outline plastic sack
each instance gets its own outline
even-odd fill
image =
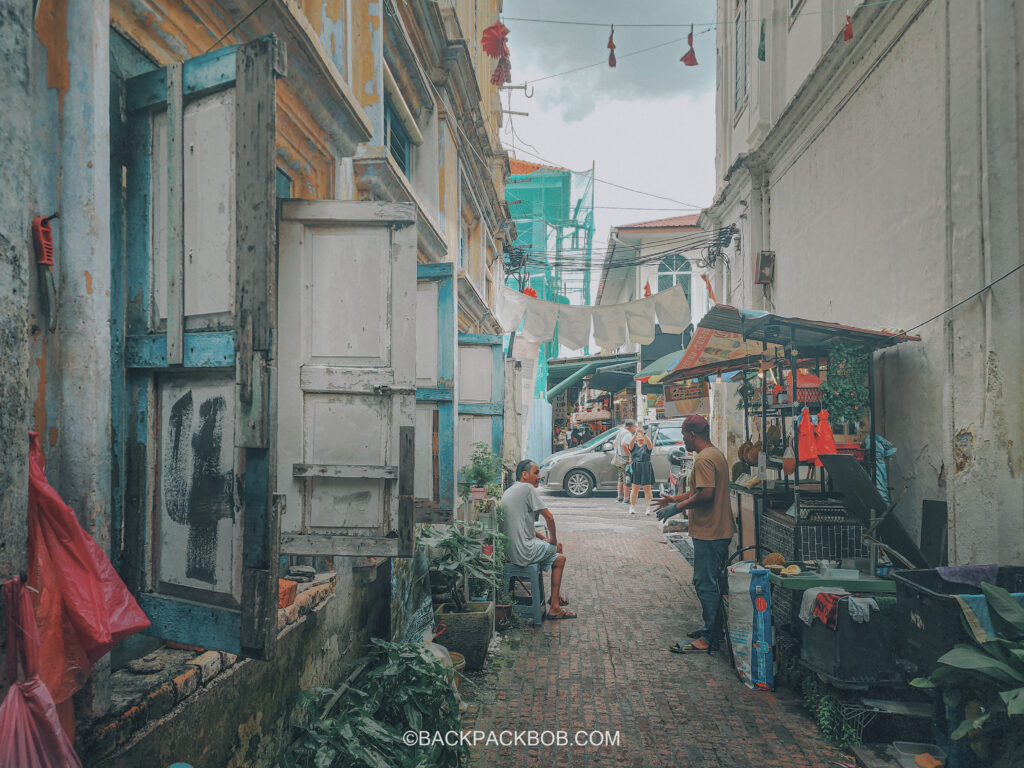
[[[94,662],[103,656],[121,639],[149,626],[149,621],[94,539],[81,527],[74,512],[48,483],[45,474],[45,462],[36,433],[30,431],[28,529],[29,585],[38,592],[36,618],[39,626],[42,662],[39,674],[56,702],[62,702],[83,686]]]
[[[50,693],[38,675],[40,649],[38,633],[31,598],[24,584],[18,580],[9,580],[3,587],[7,618],[7,635],[6,656],[7,676],[11,685],[0,707],[0,768],[81,768],[81,763],[60,724],[55,705]],[[20,659],[26,679],[18,682],[18,663]]]

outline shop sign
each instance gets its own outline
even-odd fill
[[[707,382],[700,382],[696,383],[664,385],[664,409],[666,418],[696,414],[709,415],[710,409],[709,386]]]

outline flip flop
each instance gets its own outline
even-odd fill
[[[679,654],[692,653],[709,653],[712,649],[712,647],[704,648],[698,648],[692,642],[684,645],[678,641],[669,647],[670,652]]]
[[[569,604],[569,599],[563,596],[560,596],[560,601],[559,605],[561,606],[565,606]],[[549,605],[551,604],[551,600],[549,597],[548,601],[547,601]]]
[[[559,620],[576,619],[578,615],[570,611],[564,610],[556,614],[547,613],[545,616],[546,619],[551,620]]]
[[[686,633],[687,638],[696,639],[700,637],[704,634],[704,628],[699,628]]]

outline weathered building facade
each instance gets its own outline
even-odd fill
[[[716,198],[700,219],[707,230],[735,225],[737,233],[718,268],[716,290],[719,300],[732,305],[871,328],[915,328],[923,340],[876,354],[879,429],[899,450],[890,463],[890,486],[909,488],[895,512],[911,532],[918,532],[924,500],[945,502],[948,514],[948,555],[950,563],[1024,563],[1024,379],[1020,376],[1023,270],[982,291],[1021,263],[1024,246],[1024,100],[1024,6],[1017,1],[863,3],[853,11],[826,0],[719,0],[718,11]],[[775,252],[775,281],[766,287],[756,283],[755,264],[759,251]],[[844,40],[848,12],[853,37]]]
[[[451,517],[459,458],[477,438],[501,450],[504,365],[496,306],[503,246],[514,236],[503,194],[509,164],[497,138],[502,114],[479,34],[497,19],[501,2],[282,1],[195,4],[171,0],[11,1],[1,8],[0,161],[5,189],[0,205],[0,390],[4,394],[0,424],[0,578],[8,578],[26,567],[27,430],[41,434],[50,480],[108,554],[153,621],[152,636],[225,652],[224,673],[138,702],[111,695],[109,660],[96,665],[90,685],[75,701],[83,759],[113,765],[159,765],[184,759],[203,765],[270,765],[288,736],[287,716],[299,687],[333,683],[370,636],[401,637],[410,633],[414,522]],[[277,568],[290,557],[334,558],[333,594],[302,620],[277,614]],[[31,220],[54,213],[53,295],[33,252]]]

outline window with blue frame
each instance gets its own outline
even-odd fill
[[[407,178],[411,180],[412,140],[397,114],[390,101],[386,99],[384,107],[385,133],[385,143],[391,156]]]

